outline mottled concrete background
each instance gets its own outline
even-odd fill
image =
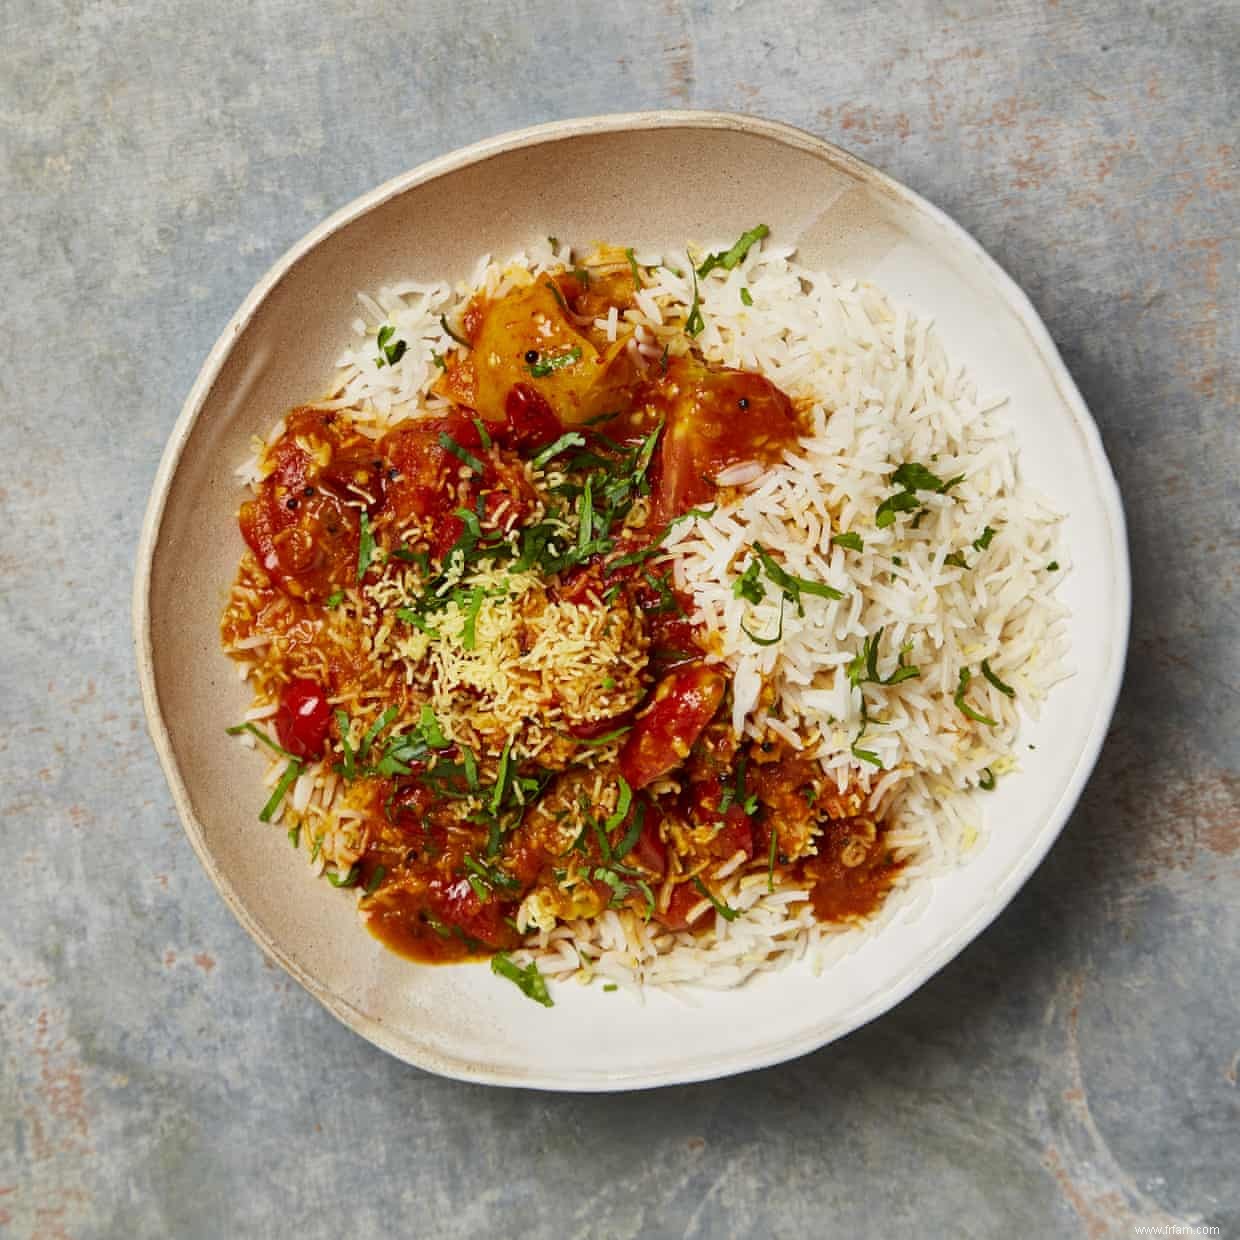
[[[1240,1237],[1237,957],[1240,902],[1237,764],[1236,162],[1240,7],[1230,2],[1094,0],[808,5],[787,0],[668,0],[665,4],[423,0],[386,4],[253,0],[104,2],[0,2],[0,264],[4,449],[0,794],[7,878],[0,896],[0,1232],[17,1236],[517,1236],[527,1237],[1132,1236],[1134,1224],[1204,1221]],[[1099,420],[1129,508],[1137,606],[1127,687],[1100,767],[1060,844],[1007,913],[964,955],[898,1010],[825,1052],[741,1079],[634,1096],[570,1097],[495,1091],[433,1079],[388,1058],[342,1027],[259,955],[209,885],[182,835],[141,721],[129,641],[129,582],[140,516],[165,437],[206,351],[252,282],[302,232],[360,192],[432,155],[512,127],[559,117],[667,105],[741,109],[793,122],[853,148],[961,219],[1032,295]]]

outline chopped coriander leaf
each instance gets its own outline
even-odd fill
[[[590,283],[590,275],[588,270],[581,266],[577,266],[572,269],[572,274],[577,281],[585,287],[588,287]]]
[[[471,747],[467,745],[462,745],[461,750],[467,787],[471,791],[477,791],[479,786],[476,758]]]
[[[445,315],[441,315],[439,319],[440,324],[444,332],[452,339],[459,344],[465,347],[471,347],[470,342],[457,333],[448,323]]]
[[[465,594],[463,604],[458,598],[458,605],[465,616],[461,634],[461,647],[467,651],[472,651],[476,645],[476,627],[485,594],[484,590],[478,586],[474,586]]]
[[[357,578],[359,582],[365,577],[374,556],[375,548],[375,543],[368,514],[364,510],[360,516],[360,533],[357,572]]]
[[[478,431],[482,448],[484,451],[488,451],[492,445],[492,438],[484,422],[481,418],[475,417],[471,420]]]
[[[491,814],[495,814],[499,812],[507,793],[508,783],[511,772],[511,760],[512,738],[508,737],[498,764],[496,780],[490,805]]]
[[[385,364],[393,366],[399,362],[407,350],[407,343],[403,340],[398,340],[394,343],[389,343],[395,333],[395,327],[389,324],[380,328],[377,337],[377,344],[379,352],[376,360],[379,367],[383,367]]]
[[[996,721],[972,709],[963,699],[971,678],[971,671],[967,668],[960,668],[958,685],[954,695],[954,702],[958,709],[970,719],[990,727],[998,726]]]
[[[527,368],[531,376],[537,378],[545,377],[557,370],[568,367],[579,361],[582,355],[582,350],[580,346],[575,346],[568,352],[551,357],[540,357],[537,361],[527,364]]]
[[[299,847],[301,831],[301,825],[297,824],[288,830],[288,838],[291,845],[295,848]]]
[[[880,503],[875,515],[875,523],[878,528],[886,528],[893,524],[898,512],[909,512],[920,508],[921,504],[914,492],[910,491],[901,491],[895,493]]]
[[[742,598],[751,603],[756,604],[762,602],[766,595],[766,588],[759,579],[761,563],[755,557],[749,561],[745,570],[733,583],[733,597]]]
[[[624,250],[636,286],[639,290],[643,287],[640,275],[640,271],[634,255],[634,250],[631,246]]]
[[[705,326],[700,307],[700,298],[697,280],[697,273],[693,271],[693,297],[690,312],[685,322],[684,329],[689,336],[695,337],[703,331]]]
[[[712,893],[699,878],[695,877],[692,881],[695,887],[701,895],[709,901],[719,915],[729,922],[735,920],[740,914],[740,910],[733,909],[716,897]]]
[[[325,871],[325,875],[330,884],[337,888],[348,888],[356,885],[360,877],[360,870],[356,862],[342,875],[338,869],[334,871]]]
[[[949,479],[939,487],[939,492],[945,494],[961,482],[965,480],[966,474],[959,474]]]
[[[774,892],[774,874],[778,850],[778,836],[773,822],[770,826],[770,843],[768,861],[768,892]]]
[[[981,771],[979,778],[979,787],[983,790],[990,791],[994,789],[996,785],[996,778],[991,769],[987,767]]]
[[[1047,571],[1053,572],[1058,571],[1060,567],[1057,561],[1052,561],[1046,565]]]
[[[660,601],[658,607],[654,609],[655,614],[665,614],[671,612],[681,616],[686,614],[682,606],[667,581],[667,575],[657,576],[648,571],[643,571],[642,576],[644,581],[658,594]]]
[[[548,236],[547,239],[552,249],[558,249],[559,245],[559,239],[554,236]]]
[[[355,776],[355,756],[348,739],[350,731],[350,722],[348,716],[342,708],[335,708],[334,715],[338,728],[342,753],[341,772],[346,780],[352,780]]]
[[[379,887],[386,876],[386,866],[378,865],[365,885],[364,890],[366,896],[371,897]]]
[[[619,987],[616,983],[605,983],[602,989],[605,993],[610,993],[618,991]]]
[[[970,567],[961,552],[957,551],[949,554],[944,558],[944,564],[967,570]]]
[[[728,251],[709,254],[697,270],[697,276],[704,277],[717,266],[727,270],[732,270],[743,260],[753,245],[769,235],[769,226],[762,224],[744,232]]]
[[[227,728],[226,733],[231,736],[239,735],[244,732],[248,732],[254,736],[261,742],[275,752],[290,759],[294,759],[294,755],[279,745],[252,722],[247,721]]]
[[[438,441],[441,447],[455,456],[476,473],[481,475],[486,471],[483,463],[469,452],[447,433],[441,431],[438,435]]]
[[[325,601],[324,606],[328,609],[333,609],[340,606],[344,602],[345,595],[343,590],[335,590]]]
[[[878,653],[885,625],[871,637],[866,637],[859,652],[848,664],[846,670],[852,687],[858,687],[864,683],[874,683],[886,686],[894,686],[920,675],[918,666],[906,664],[904,660],[910,646],[903,647],[898,654],[897,666],[887,678],[879,677],[877,666]]]
[[[583,556],[591,541],[594,517],[593,496],[593,476],[586,480],[581,497],[578,513],[579,522],[577,548],[579,556]]]
[[[433,748],[447,748],[451,743],[443,732],[432,709],[429,704],[422,704],[418,727],[429,746]]]
[[[320,834],[314,838],[311,850],[310,859],[312,866],[317,860],[322,847],[323,836]]]
[[[981,668],[984,678],[999,691],[1009,698],[1015,698],[1015,690],[1000,679],[990,667],[987,659],[982,659]]]
[[[993,528],[987,525],[980,536],[971,543],[975,549],[982,552],[988,548],[997,531]]]
[[[531,961],[525,968],[519,967],[506,952],[498,952],[491,959],[492,972],[514,983],[526,996],[545,1007],[550,1008],[554,1006],[545,982],[535,963]]]
[[[752,307],[753,301],[750,291],[747,287],[742,286],[740,293],[740,298],[743,304],[748,307]]]
[[[433,363],[441,370],[446,370],[446,361],[442,354],[432,350],[431,354]]]
[[[891,559],[891,563],[899,568],[903,565],[903,561],[901,557],[897,555],[893,555]]]
[[[909,491],[925,490],[937,492],[944,486],[944,482],[928,469],[919,463],[911,462],[900,465],[891,476],[891,482],[902,489]]]
[[[599,747],[612,743],[627,734],[631,729],[632,725],[626,725],[598,736],[590,738],[574,738],[580,743],[588,746]]]
[[[850,531],[831,536],[831,544],[857,551],[862,551],[864,546],[862,538],[858,533]]]
[[[857,740],[852,743],[851,750],[853,756],[869,764],[881,769],[883,765],[882,760],[874,752],[867,750],[858,748],[861,739],[859,736]]]
[[[616,810],[604,821],[604,830],[609,833],[621,825],[628,813],[632,802],[632,788],[621,774],[618,778],[618,794]]]
[[[372,744],[377,738],[391,723],[398,713],[398,708],[395,704],[385,710],[374,722],[365,734],[357,749],[356,757],[358,761],[364,760]]]
[[[552,459],[573,447],[585,446],[585,438],[577,432],[569,432],[562,435],[532,458],[530,464],[534,469],[541,469]]]
[[[804,615],[804,609],[800,595],[807,594],[832,600],[843,599],[843,593],[823,583],[809,580],[789,573],[771,557],[759,543],[753,543],[753,550],[761,562],[766,575],[774,584],[782,589],[786,598],[797,605],[799,614]]]
[[[783,595],[781,599],[778,627],[774,636],[769,638],[759,637],[748,629],[742,621],[740,628],[757,645],[765,647],[773,646],[782,639],[783,632],[784,610],[787,595]]]
[[[604,867],[596,867],[592,873],[595,880],[604,882],[612,891],[611,905],[615,906],[619,904],[629,895],[630,888],[614,870]]]

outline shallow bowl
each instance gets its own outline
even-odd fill
[[[1121,682],[1129,615],[1129,577],[1120,498],[1095,426],[1041,321],[1023,293],[961,228],[915,194],[839,148],[781,124],[725,114],[664,112],[567,121],[501,136],[432,161],[368,193],[313,230],[258,281],[210,353],[173,430],[153,488],[137,558],[134,617],[140,678],[150,730],[190,841],[227,904],[260,947],[347,1025],[400,1058],[434,1072],[487,1083],[561,1089],[627,1089],[716,1077],[781,1061],[829,1043],[890,1008],[945,965],[999,913],[1039,863],[1065,823],[1096,760]],[[554,1010],[537,1006],[478,966],[422,967],[387,952],[359,926],[352,896],[316,881],[280,832],[257,823],[261,764],[224,734],[248,706],[248,693],[219,647],[217,623],[242,547],[234,518],[241,495],[234,474],[254,433],[263,433],[289,406],[321,395],[355,316],[354,293],[403,278],[463,280],[483,251],[501,257],[548,233],[577,244],[605,239],[657,250],[730,238],[761,220],[809,266],[870,280],[936,323],[949,355],[969,368],[983,391],[1008,393],[1023,475],[1067,514],[1063,535],[1075,566],[1058,594],[1072,609],[1073,679],[1055,688],[1040,722],[1026,726],[1020,776],[1003,780],[988,805],[989,842],[966,866],[935,882],[917,920],[898,917],[852,955],[817,977],[800,964],[726,992],[695,992],[690,1002],[655,993],[643,1004],[596,987],[560,987]]]

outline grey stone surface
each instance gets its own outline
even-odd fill
[[[0,808],[7,876],[0,902],[0,1232],[17,1236],[746,1236],[1130,1236],[1136,1224],[1204,1222],[1240,1232],[1237,964],[1240,882],[1237,734],[1236,130],[1240,9],[1225,0],[797,4],[786,0],[351,3],[9,0],[0,5],[0,393],[3,399]],[[1099,768],[1060,843],[1014,904],[972,948],[896,1011],[820,1054],[743,1078],[637,1096],[575,1097],[496,1091],[436,1079],[398,1064],[344,1029],[260,956],[214,893],[183,838],[141,721],[128,635],[128,587],[140,516],[162,445],[202,358],[235,306],[269,263],[329,210],[420,160],[516,125],[588,113],[670,105],[740,109],[794,122],[855,149],[957,216],[1031,293],[1097,416],[1127,500],[1137,605],[1126,691]]]

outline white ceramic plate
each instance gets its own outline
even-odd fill
[[[314,230],[259,281],[212,350],[175,426],[155,483],[138,552],[134,620],[143,695],[152,735],[190,840],[227,903],[261,947],[348,1025],[391,1053],[434,1072],[494,1084],[581,1090],[629,1089],[715,1077],[777,1062],[820,1047],[889,1009],[949,961],[998,914],[1041,860],[1077,801],[1103,740],[1122,678],[1129,616],[1129,577],[1121,502],[1095,426],[1037,314],[1019,289],[964,231],[923,199],[841,150],[787,126],[726,114],[667,112],[585,119],[505,135],[431,162],[365,195]],[[693,992],[688,1001],[652,993],[644,1005],[601,988],[559,987],[552,1011],[533,1004],[482,966],[424,967],[389,954],[358,925],[352,896],[316,882],[281,832],[258,824],[261,759],[242,753],[224,731],[248,706],[248,694],[218,646],[218,618],[242,548],[234,517],[241,495],[232,476],[252,434],[264,432],[288,406],[320,395],[349,330],[355,291],[405,277],[463,279],[481,252],[502,256],[547,233],[580,244],[603,239],[657,249],[730,238],[757,221],[769,223],[778,242],[796,241],[806,265],[872,281],[936,323],[950,357],[967,365],[983,391],[1007,393],[1024,476],[1068,514],[1062,534],[1075,566],[1058,594],[1071,608],[1074,678],[1054,689],[1041,723],[1027,726],[1019,776],[1004,779],[987,805],[990,837],[982,853],[933,886],[928,906],[914,923],[898,918],[852,956],[817,978],[798,965],[730,992]]]

